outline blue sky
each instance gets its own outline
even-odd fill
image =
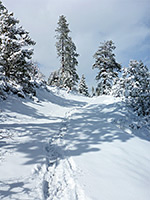
[[[150,69],[150,16],[149,12],[150,8],[150,0],[20,0],[2,0],[3,4],[9,9],[7,10],[14,12],[16,18],[20,19],[20,24],[27,30],[29,31],[31,36],[36,42],[34,60],[40,63],[40,70],[48,77],[50,73],[60,67],[59,60],[56,55],[55,42],[55,30],[57,26],[57,22],[60,15],[65,15],[68,22],[72,38],[77,47],[77,52],[81,55],[78,59],[79,65],[77,68],[79,75],[85,74],[86,80],[89,87],[96,84],[95,80],[96,71],[91,69],[94,62],[93,55],[97,50],[100,43],[101,42],[112,39],[116,46],[115,52],[117,61],[123,65],[121,66],[128,66],[129,60],[132,59],[142,60]]]

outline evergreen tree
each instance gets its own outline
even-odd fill
[[[6,9],[4,5],[3,5],[1,1],[0,2],[0,10],[2,10]]]
[[[144,62],[140,61],[132,60],[131,62],[130,60],[129,66],[126,70],[124,81],[125,90],[124,94],[127,101],[134,109],[134,110],[138,112],[139,115],[149,115],[150,113],[150,75],[148,69],[143,63]]]
[[[122,97],[124,99],[126,91],[126,80],[127,82],[126,76],[127,72],[127,68],[123,68],[121,72],[122,76],[121,77],[117,77],[114,82],[112,89],[112,95],[114,95],[116,97]]]
[[[20,22],[13,17],[13,13],[9,13],[7,9],[3,6],[1,2],[0,3],[0,64],[3,68],[3,72],[7,78],[23,85],[25,89],[26,86],[24,85],[29,84],[28,83],[31,78],[30,73],[32,72],[32,68],[33,64],[32,65],[31,59],[33,54],[33,50],[28,48],[31,45],[35,45],[35,42],[29,37],[29,33],[26,31],[20,26],[18,26],[19,23]]]
[[[48,79],[48,85],[52,86],[56,86],[59,87],[60,86],[59,83],[59,76],[60,78],[59,73],[58,71],[55,71],[51,73]]]
[[[97,68],[99,71],[96,77],[96,80],[99,82],[97,87],[96,90],[98,95],[106,94],[106,95],[110,94],[112,87],[114,78],[117,78],[118,76],[118,71],[120,71],[121,67],[121,65],[115,61],[115,55],[113,52],[115,49],[114,43],[110,40],[100,44],[98,51],[94,54],[95,62],[93,65],[93,69]]]
[[[39,63],[38,62],[34,62],[33,65],[32,69],[31,74],[32,81],[45,83],[46,85],[45,76],[40,70]]]
[[[85,96],[89,96],[88,88],[85,82],[85,78],[83,74],[82,76],[79,84],[79,90],[78,88],[79,93],[85,95]]]
[[[93,86],[92,87],[92,97],[95,96],[95,90]]]
[[[57,41],[56,44],[57,54],[59,58],[60,56],[61,67],[59,71],[59,76],[58,83],[59,87],[62,87],[72,89],[75,87],[79,79],[79,77],[76,71],[76,67],[78,64],[77,57],[80,55],[76,53],[76,47],[71,38],[69,35],[70,31],[68,26],[69,26],[65,17],[63,15],[59,17],[58,26],[56,30],[56,37]]]

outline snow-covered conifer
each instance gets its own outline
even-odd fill
[[[54,71],[53,73],[52,71],[48,79],[48,85],[52,86],[56,86],[59,87],[60,85],[59,80],[60,82],[59,77],[60,79],[59,71]]]
[[[126,88],[126,83],[127,79],[126,78],[127,68],[124,67],[121,72],[121,76],[116,78],[114,81],[114,83],[112,89],[112,95],[114,95],[116,97],[122,97],[124,100]]]
[[[134,107],[134,111],[135,109],[137,111],[139,115],[149,115],[150,113],[150,77],[148,69],[143,63],[142,61],[132,60],[131,60],[127,69],[126,67],[126,75],[124,80],[125,90],[125,97],[128,103]]]
[[[31,77],[32,81],[31,81],[35,86],[39,87],[41,85],[46,85],[45,76],[40,70],[39,63],[35,62],[34,61],[31,73]]]
[[[72,89],[75,87],[79,79],[79,77],[76,71],[76,67],[78,64],[77,57],[80,55],[76,53],[76,47],[72,40],[72,39],[69,35],[70,32],[66,18],[63,14],[62,16],[59,17],[58,26],[55,31],[56,31],[56,37],[57,41],[56,44],[57,54],[60,59],[61,65],[61,67],[59,71],[59,77],[58,81],[61,88],[62,87]]]
[[[31,74],[33,64],[32,64],[31,60],[33,53],[33,49],[28,48],[31,45],[35,45],[35,43],[30,37],[28,32],[24,30],[21,26],[18,25],[19,21],[13,17],[13,13],[9,13],[7,9],[0,2],[0,65],[3,66],[3,72],[7,78],[13,80],[16,82],[20,84],[27,83],[30,79],[30,72]]]
[[[118,77],[118,71],[120,71],[121,67],[121,65],[120,64],[116,62],[115,55],[113,52],[115,49],[114,43],[110,40],[100,44],[98,51],[94,54],[95,62],[93,65],[93,69],[97,68],[99,71],[96,77],[96,80],[99,82],[97,87],[96,90],[98,95],[106,94],[106,95],[110,94],[112,87],[114,78]]]
[[[79,93],[85,95],[85,96],[89,96],[88,88],[86,84],[84,75],[82,75],[79,85],[79,90],[78,88]]]
[[[0,2],[0,10],[2,10],[6,9],[4,5],[3,5],[1,1]]]

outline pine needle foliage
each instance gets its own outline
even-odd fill
[[[100,45],[97,51],[94,55],[95,62],[93,65],[93,69],[98,69],[98,73],[96,77],[96,79],[98,82],[97,89],[96,87],[97,94],[101,95],[106,94],[104,95],[109,95],[111,91],[113,83],[113,80],[118,77],[118,72],[120,71],[121,67],[122,66],[118,63],[117,62],[115,58],[115,54],[113,52],[115,49],[116,48],[112,40],[104,42]]]

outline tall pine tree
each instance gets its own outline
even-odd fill
[[[121,68],[121,65],[120,64],[116,62],[115,55],[113,52],[115,49],[114,43],[110,40],[100,44],[98,51],[94,54],[95,62],[93,65],[93,69],[97,68],[99,71],[96,77],[96,80],[99,82],[97,88],[96,87],[97,94],[101,95],[105,94],[106,95],[110,94],[112,87],[114,78],[117,78],[118,74],[118,70],[119,72]]]
[[[61,87],[72,89],[75,87],[79,79],[79,77],[76,71],[76,67],[78,64],[77,57],[80,55],[76,53],[76,47],[71,38],[69,35],[70,32],[66,18],[63,14],[62,16],[59,17],[58,26],[55,31],[56,31],[56,37],[57,41],[56,44],[57,54],[60,59],[61,65],[61,67],[59,71],[59,76],[58,85]]]

